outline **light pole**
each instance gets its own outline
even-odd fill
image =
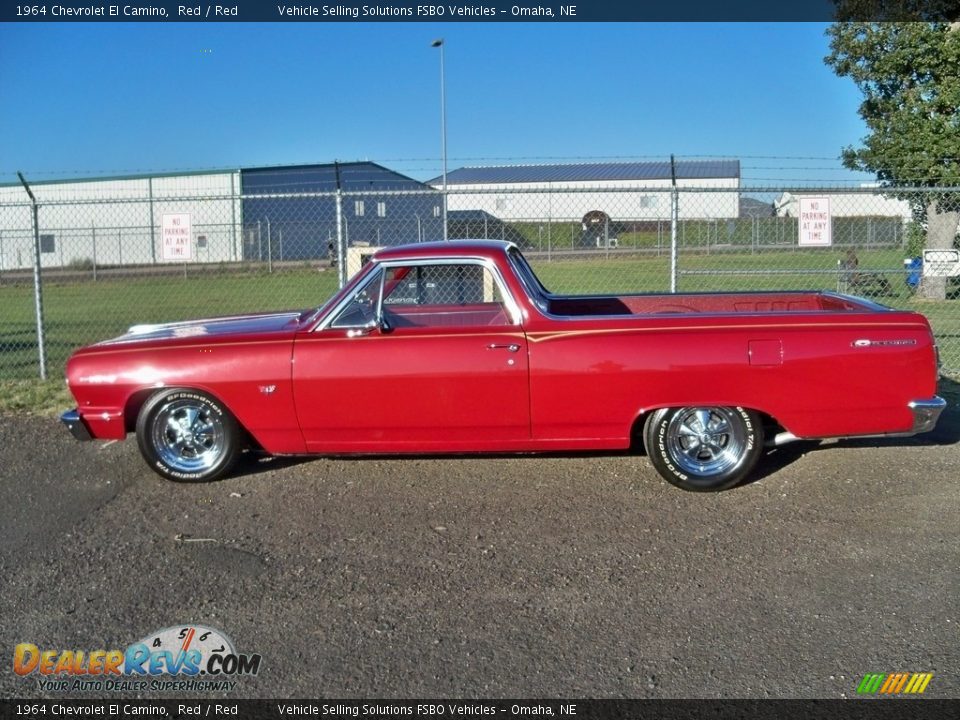
[[[447,156],[446,123],[445,82],[444,39],[440,38],[431,42],[431,47],[440,48],[440,78],[441,100],[441,132],[442,154],[442,207],[443,237],[444,241],[448,241],[447,202]]]

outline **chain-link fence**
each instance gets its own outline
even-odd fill
[[[92,188],[83,183],[55,192],[36,185],[36,216],[23,188],[1,188],[0,201],[0,379],[40,375],[41,340],[48,374],[55,377],[74,348],[122,333],[130,325],[268,310],[301,309],[320,305],[344,281],[357,249],[443,239],[443,194],[430,186],[325,192],[278,192],[276,187],[240,189],[238,178],[230,174],[217,178],[151,181],[150,187]],[[646,187],[451,187],[446,195],[449,239],[499,238],[519,244],[549,290],[571,294],[802,289],[838,291],[871,298],[885,305],[922,311],[932,322],[947,372],[960,372],[960,276],[960,262],[921,263],[923,246],[955,247],[960,189],[745,189],[733,183],[671,185],[668,181]],[[43,284],[35,288],[35,264]]]

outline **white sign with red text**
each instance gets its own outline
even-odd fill
[[[162,250],[162,260],[167,261],[183,261],[193,259],[193,248],[191,226],[191,215],[187,213],[162,214],[161,238]]]
[[[799,202],[799,246],[832,246],[832,228],[829,197],[800,197]]]

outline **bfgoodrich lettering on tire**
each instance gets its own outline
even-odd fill
[[[182,482],[200,482],[213,480],[225,474],[233,466],[240,452],[240,429],[235,419],[220,403],[206,393],[183,389],[169,389],[153,395],[143,406],[138,416],[136,431],[139,448],[148,465],[157,473],[171,480]]]
[[[669,482],[687,491],[716,491],[726,489],[739,483],[752,472],[762,452],[764,439],[762,421],[755,411],[739,407],[690,406],[678,408],[664,408],[649,415],[644,427],[644,441],[649,458],[656,469]]]

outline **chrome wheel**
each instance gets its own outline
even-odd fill
[[[139,412],[137,420],[137,439],[142,455],[156,472],[172,480],[183,482],[199,482],[213,480],[227,473],[241,452],[242,432],[237,422],[228,410],[221,406],[218,401],[206,393],[185,389],[171,389],[160,392],[149,398]]]
[[[670,454],[682,470],[697,475],[713,475],[723,473],[736,466],[743,458],[746,445],[746,432],[740,419],[729,408],[714,407],[710,408],[683,408],[673,416],[666,429],[665,438]]]
[[[690,491],[711,491],[722,490],[736,485],[750,474],[762,453],[764,429],[761,416],[755,411],[739,407],[703,406],[689,406],[678,408],[664,408],[656,411],[648,417],[644,427],[644,440],[649,458],[662,477],[673,484]]]
[[[161,407],[155,417],[153,424],[152,439],[160,460],[173,469],[180,472],[191,473],[208,469],[214,465],[224,450],[225,430],[219,414],[214,411],[210,404],[201,400],[191,398],[173,401]]]

